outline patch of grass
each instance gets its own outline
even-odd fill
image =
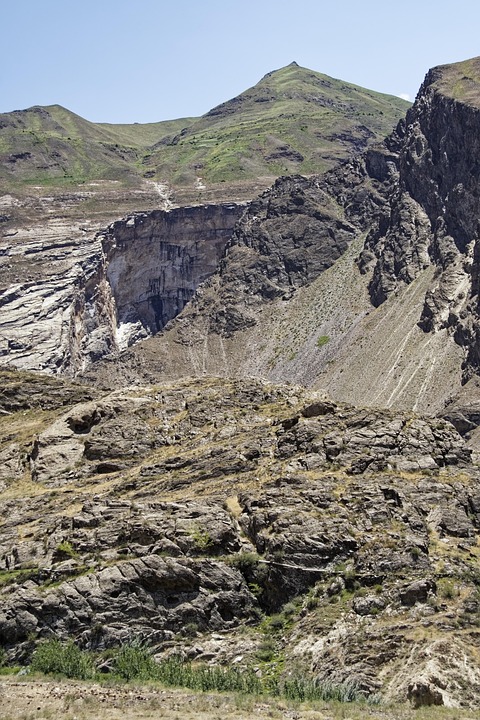
[[[113,662],[110,678],[126,682],[158,682],[167,687],[187,688],[191,690],[205,692],[233,692],[241,695],[281,697],[293,702],[334,701],[344,703],[358,701],[365,702],[366,698],[354,684],[337,684],[322,682],[296,675],[284,678],[284,657],[274,655],[274,647],[264,647],[263,651],[268,655],[261,677],[251,668],[242,668],[215,666],[186,662],[175,656],[160,662],[154,660],[151,650],[140,641],[134,641],[108,653]],[[48,640],[39,644],[32,657],[31,671],[83,680],[99,680],[95,668],[96,656],[92,653],[80,650],[73,641]]]
[[[69,541],[63,541],[57,546],[55,554],[58,558],[63,559],[69,559],[78,557],[78,553],[74,549],[72,545]]]
[[[448,578],[440,578],[437,582],[437,595],[444,599],[453,599],[459,596],[459,590],[453,581]]]
[[[301,677],[296,677],[289,679],[285,679],[282,684],[279,692],[288,699],[301,702],[310,701],[335,701],[344,703],[365,700],[365,696],[361,693],[356,685],[352,683],[342,683],[338,684],[319,682]]]
[[[316,342],[317,347],[322,347],[326,345],[329,341],[329,336],[325,335],[321,335],[323,336],[319,336]]]
[[[149,650],[144,646],[135,641],[131,643],[121,646],[114,654],[114,673],[120,678],[126,681],[137,680],[147,680],[156,679],[158,667]]]
[[[8,585],[14,582],[21,583],[31,578],[36,576],[38,572],[38,568],[25,568],[27,569],[8,570],[4,571],[0,571],[0,588]]]

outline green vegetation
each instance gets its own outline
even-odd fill
[[[157,663],[148,648],[140,642],[133,642],[107,653],[113,662],[110,674],[114,679],[127,682],[139,682],[156,681],[167,687],[182,687],[205,692],[215,691],[222,692],[233,692],[249,695],[272,695],[298,701],[329,700],[348,702],[365,699],[354,685],[322,683],[296,675],[292,675],[284,679],[267,674],[262,678],[252,669],[229,667],[209,666],[202,664],[195,665],[175,657]],[[54,639],[40,643],[33,654],[30,670],[48,675],[62,676],[73,679],[89,680],[101,678],[95,667],[99,657],[92,653],[80,650],[72,640],[64,643]],[[4,664],[4,654],[0,660]]]
[[[434,86],[444,95],[478,107],[480,104],[480,58],[478,57],[461,62],[443,66],[435,71]]]
[[[195,526],[190,530],[190,535],[196,547],[200,551],[205,552],[210,548],[213,543],[210,533],[206,529],[199,526]]]
[[[77,557],[78,555],[69,541],[63,541],[57,546],[56,550],[56,554],[64,559],[73,558]]]
[[[73,678],[85,680],[95,678],[95,666],[93,656],[89,653],[78,648],[73,641],[63,643],[58,640],[54,639],[39,644],[32,657],[32,661],[30,667],[31,671],[46,674],[62,675],[68,678]]]
[[[410,105],[399,98],[376,93],[292,64],[267,75],[257,85],[199,118],[187,118],[156,123],[121,125],[90,122],[60,106],[36,107],[16,113],[7,113],[0,116],[0,178],[11,183],[60,186],[98,181],[115,181],[127,186],[143,184],[143,178],[152,178],[178,186],[193,186],[199,174],[207,183],[236,182],[300,172],[304,174],[324,171],[353,150],[358,150],[388,134]]]
[[[318,338],[316,343],[318,347],[322,347],[328,343],[330,338],[328,337],[330,336],[323,335]]]
[[[36,576],[38,573],[38,568],[25,568],[27,569],[8,570],[4,571],[0,571],[0,588],[10,584],[14,582],[21,583],[31,578]]]

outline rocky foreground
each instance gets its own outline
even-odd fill
[[[480,576],[479,572],[480,474],[463,439],[448,421],[383,410],[360,410],[292,386],[210,378],[149,387],[134,386],[107,394],[50,378],[3,370],[0,403],[1,510],[0,545],[1,581],[0,640],[10,662],[27,663],[36,644],[45,637],[73,638],[82,648],[100,651],[136,638],[148,641],[160,659],[177,653],[190,660],[254,668],[259,675],[300,673],[326,683],[352,683],[366,696],[450,706],[477,706],[480,701]]]

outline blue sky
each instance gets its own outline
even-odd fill
[[[480,54],[480,3],[476,0],[457,0],[453,2],[424,0],[393,2],[386,0],[327,0],[103,0],[0,0],[2,39],[0,47],[0,112],[58,103],[94,122],[147,122],[199,115],[253,85],[266,73],[292,62],[381,92],[414,97],[427,70],[434,65],[458,61]]]

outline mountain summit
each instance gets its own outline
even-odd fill
[[[158,176],[173,177],[173,182],[184,182],[189,176],[200,175],[208,183],[246,180],[265,175],[273,177],[298,172],[304,173],[323,172],[349,153],[363,150],[374,141],[386,135],[409,107],[408,103],[396,97],[379,94],[301,67],[295,61],[288,66],[268,73],[253,87],[230,100],[214,108],[173,137],[163,139],[147,162],[155,168]],[[175,161],[179,167],[172,167]]]
[[[198,119],[186,119],[148,124],[119,125],[92,123],[59,106],[37,107],[0,115],[0,178],[12,191],[21,186],[73,187],[90,182],[116,182],[128,187],[142,187],[152,182],[167,184],[184,196],[186,191],[196,198],[212,185],[228,196],[225,183],[243,186],[251,198],[255,193],[255,181],[264,187],[281,174],[322,172],[353,151],[358,151],[385,136],[403,115],[409,105],[403,100],[373,92],[292,64],[267,74],[258,84],[236,97],[214,108]]]

